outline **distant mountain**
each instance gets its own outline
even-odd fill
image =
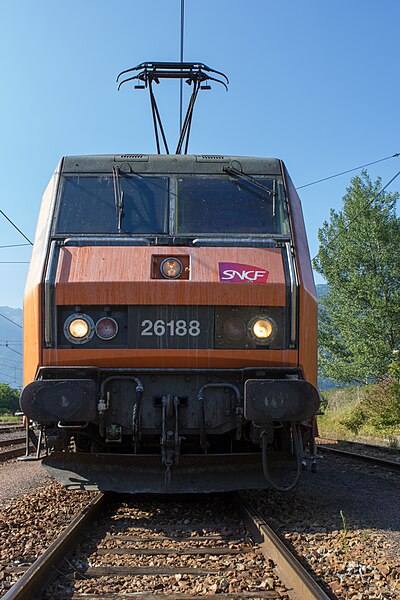
[[[328,284],[318,284],[316,285],[317,299],[318,299],[327,294],[329,290],[329,288]]]
[[[22,387],[22,327],[22,313],[21,309],[4,306],[0,308],[0,383],[6,383],[13,387]]]

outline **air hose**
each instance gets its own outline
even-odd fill
[[[301,460],[302,456],[302,447],[299,430],[295,422],[290,422],[290,428],[292,435],[295,457],[296,455],[297,465],[296,472],[293,480],[289,485],[285,486],[279,484],[272,480],[269,470],[268,459],[267,436],[267,432],[263,431],[261,435],[262,443],[262,462],[264,475],[270,487],[276,490],[284,492],[292,490],[298,483],[302,470]]]

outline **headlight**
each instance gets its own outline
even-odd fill
[[[118,325],[116,321],[110,317],[103,317],[97,321],[96,326],[96,333],[99,338],[103,340],[111,340],[117,335],[118,331]]]
[[[223,333],[226,338],[231,341],[236,341],[242,339],[246,334],[247,329],[246,325],[242,319],[238,318],[231,318],[226,321],[223,326]]]
[[[285,323],[287,308],[283,306],[243,306],[216,306],[215,311],[215,332],[214,345],[215,349],[272,350],[281,350],[287,348],[287,329]]]
[[[64,335],[69,341],[75,344],[82,344],[88,342],[93,337],[94,331],[94,322],[87,314],[73,314],[67,318],[64,324]]]
[[[160,270],[163,277],[169,279],[174,279],[178,278],[181,274],[183,270],[183,266],[181,262],[177,259],[173,258],[168,258],[163,260],[160,266]]]
[[[251,331],[254,337],[261,342],[270,339],[274,331],[274,327],[272,321],[266,318],[258,318],[251,326]]]

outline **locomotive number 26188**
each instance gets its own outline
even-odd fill
[[[176,320],[170,320],[169,322],[159,319],[154,322],[148,319],[144,319],[141,324],[142,327],[141,336],[152,336],[154,335],[160,337],[165,335],[174,336],[180,336],[182,337],[188,335],[194,337],[199,336],[201,332],[200,327],[200,322],[197,320],[192,320],[188,322],[182,319]]]

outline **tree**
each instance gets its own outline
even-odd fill
[[[0,414],[13,414],[19,410],[19,402],[20,390],[12,388],[7,384],[0,383]]]
[[[390,371],[398,360],[398,351],[400,347],[400,220],[396,213],[396,203],[400,194],[383,192],[371,203],[381,188],[381,179],[372,182],[365,170],[361,175],[354,177],[343,199],[343,209],[338,212],[331,210],[329,223],[325,221],[319,232],[320,250],[314,262],[315,269],[323,275],[329,285],[329,293],[320,301],[320,365],[322,375],[344,383],[376,381]]]

